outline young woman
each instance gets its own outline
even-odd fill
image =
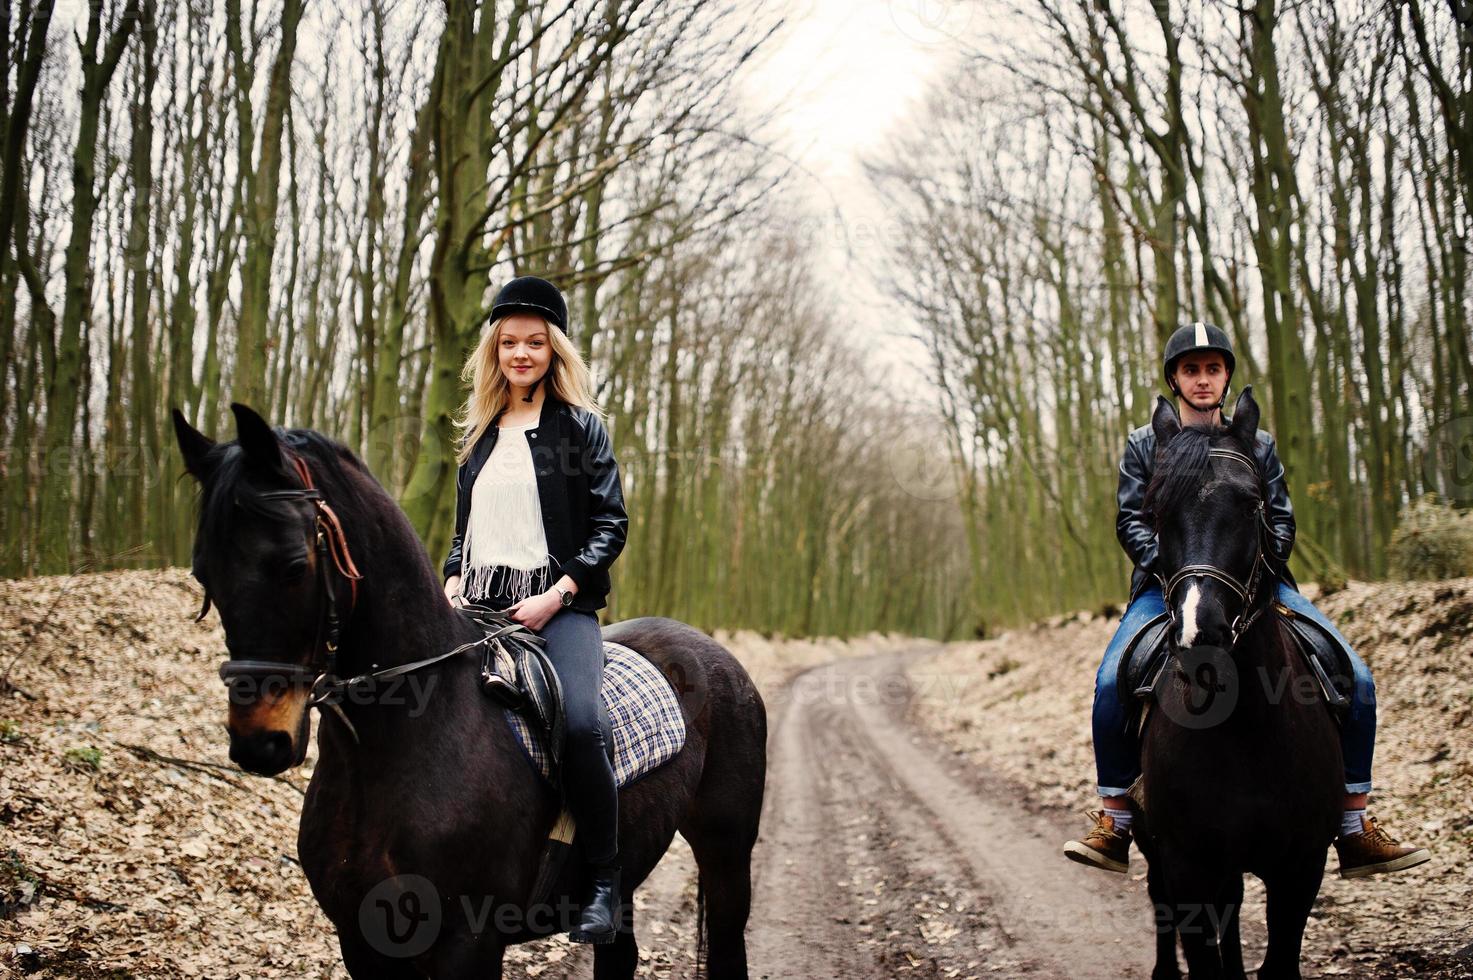
[[[562,773],[565,794],[592,871],[592,885],[571,938],[581,942],[612,942],[618,921],[619,889],[616,786],[599,725],[603,648],[596,610],[604,606],[610,583],[608,569],[623,548],[628,525],[617,465],[593,395],[588,368],[567,335],[567,305],[559,290],[548,281],[526,275],[510,281],[495,298],[487,330],[462,371],[471,388],[460,423],[464,436],[459,450],[455,533],[444,569],[446,595],[454,606],[469,601],[508,611],[511,617],[542,635],[563,687],[567,724]]]

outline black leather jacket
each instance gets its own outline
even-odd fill
[[[1119,471],[1117,538],[1134,565],[1130,593],[1131,600],[1148,584],[1158,584],[1155,576],[1158,551],[1155,530],[1141,517],[1147,486],[1154,470],[1157,438],[1150,424],[1130,432]],[[1267,490],[1265,515],[1270,531],[1270,564],[1277,575],[1291,586],[1295,584],[1287,566],[1294,542],[1296,527],[1282,463],[1277,456],[1274,440],[1270,434],[1260,429],[1256,436],[1255,455],[1261,472],[1265,475]]]
[[[544,531],[549,553],[560,566],[554,570],[554,580],[565,573],[578,585],[572,608],[591,612],[603,607],[610,587],[609,568],[624,547],[628,525],[618,468],[606,428],[596,416],[584,409],[565,404],[547,390],[536,428],[526,431],[533,459]],[[492,421],[458,469],[455,531],[442,572],[446,579],[461,572],[463,542],[474,484],[498,437],[500,428]]]

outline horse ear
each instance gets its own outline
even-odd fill
[[[1242,443],[1250,447],[1254,445],[1260,417],[1260,409],[1252,394],[1251,384],[1243,389],[1235,404],[1230,430]]]
[[[256,412],[244,404],[232,402],[231,408],[236,420],[238,441],[249,461],[274,470],[284,469],[284,462],[280,442],[267,422]]]
[[[1158,401],[1152,419],[1152,425],[1156,438],[1157,447],[1163,447],[1176,435],[1181,431],[1181,422],[1173,405],[1164,397],[1158,395]]]
[[[193,427],[178,408],[172,408],[171,413],[177,441],[184,461],[186,470],[198,480],[204,480],[209,471],[204,460],[210,449],[216,445],[215,441],[204,435]]]

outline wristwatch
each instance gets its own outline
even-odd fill
[[[560,599],[560,605],[563,607],[570,607],[574,599],[574,593],[570,590],[566,590],[554,584],[553,589],[558,592]]]

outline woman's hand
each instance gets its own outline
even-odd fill
[[[444,587],[445,594],[449,603],[453,607],[459,607],[465,604],[460,592],[461,576],[455,575],[446,580]]]
[[[513,620],[535,631],[540,631],[546,624],[562,607],[559,593],[554,589],[550,589],[544,593],[521,600],[509,608],[507,612]]]

